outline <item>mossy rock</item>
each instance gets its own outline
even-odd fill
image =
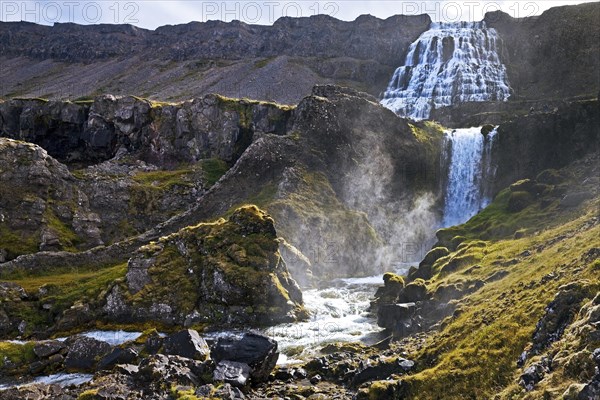
[[[385,285],[396,286],[404,287],[405,282],[403,278],[395,273],[388,272],[383,275],[383,280]]]
[[[528,192],[524,191],[516,191],[511,193],[509,199],[507,209],[511,212],[518,212],[524,209],[534,203],[534,199],[532,195]]]
[[[510,191],[513,192],[527,192],[533,194],[535,194],[535,190],[536,182],[532,180],[528,179],[525,179],[518,181],[510,185]]]
[[[398,303],[409,303],[421,301],[428,300],[429,298],[427,287],[423,279],[416,279],[416,280],[406,285],[403,289],[398,296]]]
[[[481,134],[484,136],[486,136],[493,131],[495,127],[494,126],[490,124],[485,124],[481,129]]]
[[[106,311],[110,321],[133,320],[137,322],[156,321],[167,324],[189,326],[194,323],[214,325],[265,325],[277,322],[289,322],[306,317],[299,288],[291,277],[279,252],[279,245],[273,219],[255,206],[244,206],[234,211],[228,220],[220,219],[215,222],[188,227],[141,248],[129,261],[126,282],[116,286],[108,293]]]
[[[558,171],[554,169],[548,169],[543,171],[537,175],[536,180],[539,183],[551,185],[555,185],[561,183],[565,180],[564,176]]]
[[[440,259],[449,255],[450,251],[445,247],[435,247],[429,251],[419,265],[418,269],[412,270],[408,275],[410,280],[414,280],[418,278],[427,279],[431,279],[433,270],[432,268],[436,261]]]

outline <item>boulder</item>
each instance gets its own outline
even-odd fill
[[[277,350],[277,343],[273,340],[264,335],[252,332],[245,332],[241,338],[230,337],[220,338],[212,349],[211,354],[213,359],[218,362],[224,360],[244,363],[250,366],[251,370],[251,375],[253,382],[263,382],[267,380],[277,361],[279,354]]]
[[[58,353],[62,350],[66,348],[65,342],[57,341],[46,341],[37,343],[34,347],[33,351],[36,356],[40,358],[46,358]]]
[[[536,384],[543,379],[546,371],[544,367],[543,367],[541,363],[536,363],[527,368],[520,377],[519,384],[523,387],[528,391],[533,390]]]
[[[377,315],[377,322],[379,326],[390,329],[401,331],[408,327],[412,326],[412,320],[415,315],[417,309],[415,303],[399,303],[395,304],[385,304],[379,305]]]
[[[64,344],[68,347],[68,352],[64,362],[65,367],[69,370],[84,371],[94,371],[99,359],[107,354],[111,350],[111,346],[108,343],[84,336],[74,336],[66,340]]]
[[[203,361],[210,357],[210,350],[205,340],[199,336],[198,332],[194,330],[186,329],[171,335],[164,340],[163,347],[164,354],[175,355],[187,358]]]
[[[168,383],[169,385],[174,384],[197,386],[202,383],[206,383],[191,369],[196,367],[192,360],[178,356],[170,355],[157,354],[144,359],[139,366],[139,371],[136,377],[146,382],[151,382],[158,385],[162,382]]]
[[[214,381],[227,383],[233,386],[242,388],[248,385],[252,371],[252,369],[247,364],[233,361],[222,360],[218,363],[215,368],[213,377]]]
[[[97,369],[112,369],[115,365],[120,364],[133,364],[137,359],[139,355],[135,349],[131,348],[126,348],[116,347],[109,353],[104,356],[98,363]]]

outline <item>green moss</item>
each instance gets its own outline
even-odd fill
[[[405,283],[404,278],[394,273],[388,272],[383,275],[383,280],[385,284],[390,284],[399,285],[403,287]]]
[[[173,171],[165,170],[142,172],[138,172],[133,178],[134,181],[146,188],[154,188],[160,190],[167,190],[176,185],[189,187],[193,185],[184,178],[189,174],[195,172],[191,169],[182,169]]]
[[[509,197],[507,209],[511,212],[518,212],[524,209],[530,205],[534,202],[534,198],[530,193],[523,191],[514,191],[516,192],[511,192]]]
[[[19,344],[7,342],[0,342],[0,371],[5,365],[7,359],[11,364],[24,367],[36,359],[33,350],[35,343],[31,342],[28,342],[24,344]]]
[[[98,394],[98,389],[88,389],[90,390],[86,390],[79,395],[77,399],[78,400],[94,400],[98,398],[97,396]]]
[[[54,232],[57,236],[61,245],[62,249],[66,251],[76,252],[77,250],[76,246],[80,244],[81,240],[73,230],[72,228],[65,223],[59,219],[53,211],[51,207],[47,207],[44,215],[48,228]]]
[[[27,323],[27,331],[43,330],[53,323],[51,316],[60,314],[77,302],[93,304],[101,300],[101,294],[116,280],[124,278],[127,268],[127,264],[120,264],[115,266],[75,269],[64,268],[59,270],[47,271],[41,269],[32,273],[20,273],[4,274],[1,280],[15,283],[23,287],[30,295],[39,293],[40,288],[44,288],[44,294],[38,295],[40,300],[24,302],[9,303],[5,305],[8,314]],[[46,311],[41,308],[41,304],[51,304],[51,310]]]
[[[448,256],[438,260],[434,267],[442,269],[459,259],[458,267],[437,275],[424,284],[441,298],[454,289],[461,291],[477,280],[482,281],[496,272],[506,271],[504,261],[509,261],[510,274],[500,279],[486,283],[460,300],[460,312],[444,320],[441,331],[432,334],[411,356],[420,367],[419,371],[402,379],[407,399],[438,399],[441,392],[448,399],[483,398],[505,398],[543,398],[543,391],[562,394],[570,383],[561,378],[542,383],[535,395],[524,397],[525,392],[515,384],[523,370],[516,367],[516,360],[529,343],[538,322],[561,285],[577,280],[588,280],[598,287],[597,270],[575,267],[582,263],[582,256],[592,247],[599,247],[600,225],[585,225],[597,212],[598,200],[586,206],[581,216],[565,210],[558,216],[552,211],[545,214],[534,206],[520,212],[521,224],[511,220],[512,213],[506,210],[508,190],[491,207],[463,226],[441,234],[446,237],[454,237],[459,231],[469,238]],[[534,235],[514,239],[512,235],[487,241],[474,240],[478,232],[487,233],[492,226],[483,223],[492,219],[496,223],[508,223],[511,229],[524,225],[531,227],[542,221],[546,221],[546,229]],[[541,249],[528,258],[520,256],[524,249]],[[494,220],[500,216],[507,217],[506,221]],[[548,220],[552,220],[554,226],[548,226]],[[478,268],[468,268],[475,262]],[[590,290],[591,297],[598,290]],[[565,341],[572,343],[571,336]],[[556,278],[547,280],[548,275]]]
[[[273,61],[274,57],[269,57],[271,58],[266,58],[259,61],[255,62],[253,68],[255,69],[259,69],[263,68],[267,65],[272,61]]]
[[[23,232],[18,232],[12,229],[5,223],[0,223],[0,248],[6,250],[9,260],[17,257],[23,254],[29,254],[38,251],[39,240],[35,234],[27,234]]]
[[[215,158],[211,159],[207,159],[200,162],[202,169],[204,179],[209,187],[214,185],[229,169],[229,165],[225,161]]]

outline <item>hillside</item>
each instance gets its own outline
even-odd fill
[[[162,101],[179,101],[214,93],[232,97],[275,101],[285,104],[295,104],[317,84],[331,83],[351,87],[379,97],[385,90],[395,69],[403,63],[409,45],[428,28],[431,21],[428,16],[396,16],[383,20],[364,15],[351,22],[343,22],[327,16],[304,18],[282,18],[270,26],[255,26],[238,22],[224,23],[216,21],[161,27],[154,31],[123,25],[82,26],[71,24],[57,24],[53,27],[24,23],[0,23],[0,78],[4,82],[0,95],[5,98],[22,97],[39,97],[53,99],[89,98],[100,94],[135,95]],[[600,15],[600,4],[592,3],[575,6],[552,8],[538,17],[515,19],[504,13],[489,13],[484,20],[497,30],[502,42],[501,60],[506,64],[512,94],[507,108],[529,110],[531,100],[536,108],[568,98],[579,96],[595,96],[598,89],[598,77],[585,71],[598,70],[598,26],[594,22]],[[477,113],[495,111],[495,106],[477,110]]]

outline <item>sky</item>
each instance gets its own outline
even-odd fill
[[[540,14],[551,7],[595,1],[598,0],[545,0],[541,1],[519,0],[480,1],[470,0],[441,0],[437,1],[425,0],[344,0],[340,1],[318,0],[298,0],[292,1],[262,0],[233,1],[159,0],[126,1],[108,0],[84,1],[68,0],[20,1],[0,0],[0,21],[26,21],[49,25],[58,22],[73,22],[81,24],[115,23],[120,24],[126,23],[153,30],[159,26],[179,24],[195,21],[221,20],[225,21],[238,20],[251,24],[271,25],[280,17],[306,17],[318,14],[326,14],[342,20],[351,21],[363,14],[370,14],[380,18],[385,18],[397,14],[412,15],[429,14],[434,21],[472,21],[481,20],[486,12],[498,10],[504,11],[514,17],[526,17]]]

